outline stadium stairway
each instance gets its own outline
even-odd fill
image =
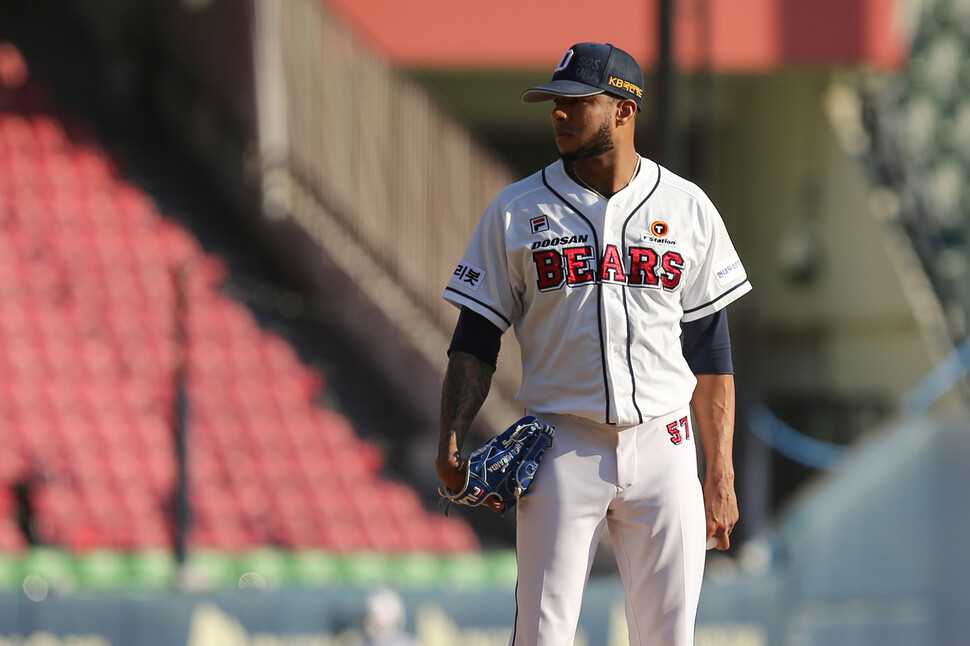
[[[47,568],[51,577],[90,582],[169,580],[166,551],[173,543],[173,493],[177,474],[174,440],[178,393],[184,390],[188,403],[188,489],[194,518],[189,536],[190,560],[215,581],[240,581],[238,572],[257,553],[264,563],[280,562],[275,579],[295,582],[328,571],[327,558],[347,558],[338,568],[344,580],[360,579],[362,571],[390,572],[384,559],[406,555],[465,555],[476,551],[480,542],[465,521],[426,510],[413,488],[384,476],[382,448],[361,438],[346,416],[322,404],[328,390],[327,375],[304,364],[286,340],[262,328],[252,312],[221,289],[228,267],[176,221],[161,214],[153,197],[121,176],[116,159],[107,153],[90,127],[68,113],[29,73],[18,51],[9,41],[0,48],[0,325],[0,555],[0,580]],[[415,577],[448,567],[397,567]],[[266,547],[286,550],[269,558]]]

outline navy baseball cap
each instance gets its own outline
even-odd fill
[[[640,110],[644,89],[644,83],[642,71],[635,59],[625,51],[610,44],[586,42],[575,44],[565,52],[549,83],[526,90],[521,96],[522,102],[533,103],[550,100],[558,96],[580,97],[606,93],[624,99],[633,99]]]

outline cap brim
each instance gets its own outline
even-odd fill
[[[605,91],[597,87],[574,81],[562,80],[556,80],[541,86],[531,88],[522,93],[521,100],[526,103],[536,103],[551,100],[558,96],[580,97],[597,95]]]

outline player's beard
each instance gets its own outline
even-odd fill
[[[609,120],[604,120],[602,125],[588,142],[582,145],[573,152],[559,154],[565,163],[571,164],[577,161],[588,159],[602,155],[613,150],[614,148],[612,125]]]

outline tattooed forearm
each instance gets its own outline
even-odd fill
[[[470,354],[458,351],[451,353],[443,385],[440,414],[440,437],[439,454],[443,451],[447,453],[460,449],[473,420],[487,397],[494,367]]]

